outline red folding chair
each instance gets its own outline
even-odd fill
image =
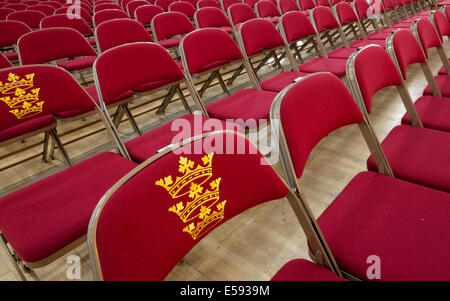
[[[242,4],[235,4],[231,5],[228,9],[228,15],[233,31],[235,34],[238,29],[240,25],[246,21],[257,18],[256,14],[249,5],[240,3]]]
[[[218,0],[199,0],[197,3],[197,9],[200,9],[206,7],[212,7],[221,8],[220,4],[216,1]]]
[[[6,68],[11,67],[13,66],[10,61],[6,58],[6,56],[1,53],[0,54],[0,69],[2,69]]]
[[[49,5],[55,8],[56,9],[61,8],[62,6],[62,4],[56,1],[45,1],[45,4],[48,5]],[[39,0],[38,3],[40,3]]]
[[[291,11],[300,11],[300,9],[295,0],[278,0],[277,4],[278,8],[282,15],[283,14],[284,14]]]
[[[34,10],[39,11],[43,13],[47,16],[53,15],[56,9],[53,6],[49,5],[42,4],[38,4],[36,5],[31,5],[26,8],[26,10]]]
[[[19,21],[26,24],[26,25],[32,29],[37,29],[40,27],[40,23],[42,19],[46,16],[45,14],[39,11],[29,10],[25,10],[21,11],[17,11],[12,13],[7,16],[7,20],[12,21]]]
[[[215,78],[218,80],[221,87],[228,96],[214,102],[205,106],[206,111],[209,117],[216,118],[222,120],[233,120],[244,128],[255,129],[267,121],[270,106],[276,94],[275,92],[263,91],[260,89],[249,64],[245,61],[239,48],[230,36],[222,30],[214,28],[207,28],[197,30],[185,36],[180,44],[180,51],[185,73],[188,79],[195,85],[193,78],[209,75],[199,92],[200,98]],[[231,94],[227,88],[220,73],[221,69],[235,65],[244,65],[248,77],[253,88],[243,89]]]
[[[233,217],[254,206],[276,199],[287,197],[309,242],[324,261],[324,265],[340,275],[337,267],[320,233],[316,232],[314,223],[307,214],[308,210],[288,188],[270,165],[260,164],[265,160],[254,144],[242,135],[231,132],[214,132],[185,141],[182,146],[176,145],[141,164],[139,170],[135,169],[112,187],[95,209],[89,227],[88,242],[95,280],[163,280],[176,265],[194,246],[215,229]],[[276,275],[275,280],[287,278],[291,280],[305,279],[314,280],[343,280],[329,270],[303,260],[296,260],[289,263]],[[184,155],[183,151],[189,150],[209,139],[220,139],[224,141],[220,149],[231,148],[232,153],[209,152],[203,148],[197,153]],[[236,144],[242,145],[250,151],[239,155]],[[165,215],[169,218],[160,218]]]
[[[442,43],[444,43],[444,38],[446,35],[448,40],[450,36],[450,24],[446,16],[442,11],[438,10],[431,12],[428,17],[429,20],[433,25],[437,31]]]
[[[163,10],[167,12],[169,7],[171,3],[175,2],[175,0],[156,0],[154,4],[161,7]]]
[[[182,13],[188,17],[189,19],[193,19],[196,9],[191,3],[184,1],[180,1],[172,3],[169,6],[169,12],[178,12]]]
[[[194,18],[197,28],[219,28],[223,30],[229,34],[234,34],[230,23],[228,19],[223,11],[217,8],[213,7],[206,7],[196,11]]]
[[[149,5],[149,2],[144,0],[133,0],[128,3],[126,7],[127,12],[131,18],[134,18],[135,16],[135,11],[138,7],[146,5]]]
[[[366,0],[356,0],[351,3],[351,4],[359,19],[364,31],[367,37],[373,30],[372,29],[373,27],[374,31],[378,32],[380,31],[380,27],[376,19],[374,17],[373,19],[375,12],[374,7],[369,4]],[[391,28],[387,28],[386,30],[390,29]]]
[[[93,24],[92,18],[93,20],[91,13],[88,12],[85,8],[81,7],[80,6],[79,11],[75,11],[68,8],[70,8],[70,6],[68,7],[63,7],[56,9],[54,14],[64,14],[70,16],[72,17],[70,18],[76,18],[80,17],[83,19],[91,26]],[[79,16],[78,14],[79,12]]]
[[[280,150],[284,173],[291,189],[297,192],[297,196],[306,203],[306,198],[301,192],[303,188],[300,181],[309,155],[319,141],[335,130],[347,126],[357,124],[371,152],[378,162],[379,170],[358,173],[317,219],[318,225],[342,272],[349,277],[369,281],[368,263],[369,256],[378,256],[381,262],[381,270],[379,275],[384,281],[404,280],[450,280],[450,260],[446,255],[449,245],[449,241],[442,231],[449,226],[448,212],[450,205],[449,194],[385,175],[394,162],[391,158],[383,159],[379,142],[370,124],[359,111],[354,99],[341,81],[331,74],[323,73],[308,76],[293,84],[277,97],[272,107],[271,118],[279,120],[280,126],[273,126],[273,131],[280,141]],[[378,46],[367,46],[366,49],[374,49],[387,55],[384,49]],[[378,66],[379,61],[368,55],[371,64]],[[385,73],[377,74],[377,79],[387,77]],[[366,69],[371,75],[380,70]],[[310,247],[311,258],[316,261]]]
[[[146,27],[149,32],[153,32],[151,30],[151,24],[153,17],[157,15],[158,14],[165,12],[164,11],[161,7],[154,5],[145,5],[147,6],[143,6],[136,8],[134,18]]]
[[[0,8],[0,20],[6,20],[7,15],[13,12],[15,12],[15,10],[14,9],[4,8]]]
[[[0,36],[0,48],[5,56],[12,62],[18,61],[18,54],[14,48],[17,43],[18,39],[24,34],[30,32],[31,30],[25,23],[17,21],[12,21],[0,20],[0,32],[3,32]]]
[[[301,10],[307,14],[308,16],[310,11],[310,10],[316,7],[316,2],[315,4],[314,0],[297,0],[297,3]]]
[[[183,36],[190,32],[194,31],[195,28],[191,21],[184,14],[177,12],[166,12],[154,16],[151,23],[152,29],[156,42],[162,46],[167,49],[178,49],[179,44]]]
[[[226,13],[228,12],[228,9],[231,5],[241,3],[243,2],[240,0],[219,0],[220,5],[223,12]]]
[[[391,168],[390,174],[398,178],[446,191],[450,191],[450,170],[446,167],[450,163],[448,155],[450,148],[450,133],[441,131],[424,128],[422,121],[412,101],[409,93],[394,63],[383,48],[375,45],[370,45],[358,51],[349,58],[347,70],[353,95],[367,120],[371,111],[372,98],[377,91],[389,86],[395,86],[398,91],[413,126],[401,125],[393,128],[381,144],[382,148]],[[377,171],[377,161],[371,156],[368,160],[368,170]]]
[[[92,46],[96,45],[96,41],[93,37],[94,33],[91,28],[85,20],[81,18],[77,18],[71,19],[67,18],[67,15],[63,14],[55,14],[57,15],[47,16],[41,20],[41,29],[47,28],[58,27],[67,27],[76,30],[86,37],[88,41]]]
[[[20,11],[25,10],[28,6],[29,5],[18,3],[10,3],[12,4],[8,4],[2,7],[7,8],[14,9],[16,11]]]
[[[95,6],[93,10],[94,13],[104,10],[109,9],[121,9],[120,5],[117,4],[113,2],[110,2],[101,4]]]
[[[259,0],[244,0],[241,2],[248,5],[253,9],[254,9],[256,4]]]
[[[94,27],[98,27],[101,23],[111,20],[118,19],[128,19],[130,18],[126,12],[122,10],[114,9],[108,9],[102,11],[96,12],[92,18],[92,21],[94,25]]]
[[[29,6],[31,5],[35,5],[40,3],[40,1],[34,0],[24,0],[26,1],[21,1],[22,4],[25,4]]]
[[[256,15],[257,13],[258,18],[263,18],[270,19],[268,20],[277,25],[279,18],[281,15],[277,7],[272,1],[268,0],[260,0],[262,1],[258,1],[255,5]]]

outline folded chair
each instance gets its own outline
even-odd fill
[[[177,12],[167,12],[156,15],[152,20],[152,31],[155,37],[155,41],[166,49],[170,49],[177,50],[180,42],[181,38],[188,33],[195,30],[194,26],[188,18],[184,14]]]
[[[450,197],[447,193],[388,176],[389,166],[394,160],[383,156],[380,145],[371,126],[360,112],[353,98],[342,82],[329,73],[321,73],[304,77],[278,95],[271,109],[271,119],[279,120],[279,123],[271,122],[274,135],[278,138],[283,169],[289,186],[304,203],[308,202],[302,192],[300,181],[309,155],[319,141],[335,130],[347,126],[357,124],[371,153],[377,160],[378,170],[361,172],[355,176],[317,219],[318,224],[332,253],[344,277],[352,279],[368,280],[368,259],[372,256],[378,256],[381,263],[380,278],[385,281],[430,280],[450,280],[450,259],[447,255],[449,242],[444,230],[450,226],[448,215]],[[378,46],[366,46],[367,50],[375,48],[385,53],[385,50]],[[317,262],[310,248],[310,257]],[[410,151],[407,147],[404,152]]]
[[[95,13],[92,18],[94,27],[98,27],[103,22],[115,19],[119,19],[123,18],[128,19],[130,18],[126,12],[122,10],[116,9],[108,9],[106,10],[100,11]]]
[[[47,16],[54,14],[55,10],[56,9],[52,6],[43,4],[39,4],[37,5],[32,5],[27,7],[26,10],[34,10],[39,11],[43,13]]]
[[[327,269],[303,260],[295,260],[290,262],[279,271],[273,280],[281,280],[287,278],[291,280],[342,280],[332,257],[319,232],[315,230],[315,223],[308,215],[309,210],[284,183],[271,166],[262,164],[265,160],[253,143],[240,134],[220,131],[194,137],[156,155],[143,163],[116,183],[97,206],[90,221],[88,239],[90,256],[95,280],[164,280],[170,272],[197,243],[226,221],[250,208],[269,201],[286,197],[297,217],[301,226],[313,249],[323,260],[323,264]],[[209,139],[220,139],[224,141],[218,152],[210,151],[204,148],[192,155],[184,153]],[[238,154],[239,149],[236,144],[242,145],[249,153]],[[147,259],[143,265],[143,256]],[[230,152],[222,153],[229,148]],[[254,178],[258,181],[248,180]]]
[[[7,15],[13,12],[15,12],[15,10],[14,9],[6,8],[0,8],[0,20],[6,20]]]
[[[0,54],[0,69],[2,69],[6,68],[11,67],[13,66],[9,60],[1,53]]]
[[[152,32],[151,26],[152,18],[158,14],[163,13],[164,11],[161,7],[154,5],[144,5],[146,6],[141,6],[137,8],[136,7],[134,18],[146,27],[147,31]]]
[[[195,85],[194,78],[208,76],[199,93],[201,95],[216,77],[224,91],[228,96],[214,102],[205,106],[206,111],[208,116],[222,120],[226,120],[230,119],[241,125],[244,123],[249,129],[254,129],[268,120],[269,108],[272,101],[276,94],[275,92],[263,91],[260,88],[251,68],[245,60],[238,46],[229,35],[220,29],[212,28],[206,28],[197,30],[185,36],[180,44],[180,51],[185,73],[189,81]],[[220,73],[221,69],[235,64],[244,65],[248,77],[253,88],[243,89],[231,94],[228,90]]]
[[[279,19],[281,15],[277,7],[272,1],[268,0],[260,0],[262,1],[258,1],[255,5],[255,10],[258,17],[259,18],[264,18],[269,19],[272,23],[277,24]]]
[[[195,22],[197,28],[219,28],[223,30],[229,34],[233,34],[232,27],[227,17],[223,11],[217,8],[213,7],[206,7],[196,11],[194,17]]]
[[[386,49],[399,70],[402,79],[406,82],[406,70],[408,66],[415,63],[419,63],[428,83],[427,91],[426,95],[419,97],[414,103],[415,107],[424,127],[429,128],[446,131],[450,131],[450,123],[448,117],[450,113],[450,99],[442,96],[441,90],[445,91],[446,87],[440,87],[445,80],[439,80],[440,77],[449,77],[446,75],[439,75],[434,78],[430,69],[424,54],[420,46],[411,31],[406,29],[402,29],[391,34],[386,42],[387,46]],[[411,119],[406,113],[402,119],[402,124],[411,124]],[[438,80],[440,84],[437,84]]]
[[[12,21],[19,21],[24,23],[29,27],[34,30],[35,29],[39,29],[41,20],[46,16],[45,14],[39,11],[29,10],[30,11],[24,10],[22,11],[17,11],[12,13],[7,16],[7,20]]]
[[[381,47],[374,45],[369,45],[353,54],[349,59],[347,69],[347,74],[353,94],[367,121],[371,112],[371,105],[374,94],[385,87],[395,86],[406,109],[412,125],[401,125],[393,128],[381,144],[385,156],[389,162],[392,172],[395,177],[445,191],[450,192],[450,158],[448,154],[450,150],[450,133],[431,129],[423,128],[423,123],[413,103],[410,95],[394,63],[385,50]],[[368,160],[368,170],[377,170],[376,160],[371,156]]]
[[[199,0],[197,3],[197,9],[200,9],[206,7],[212,7],[221,8],[220,4],[215,0]]]
[[[277,3],[278,8],[282,15],[288,12],[293,11],[299,11],[301,10],[295,1],[296,0],[278,0]]]
[[[0,23],[0,32],[3,32],[0,36],[0,48],[3,54],[12,62],[18,62],[18,55],[16,51],[15,46],[19,38],[26,33],[30,32],[32,30],[24,23],[19,21],[15,21],[1,20]]]
[[[67,15],[63,14],[55,14],[57,15],[48,16],[42,19],[40,25],[42,29],[46,28],[59,27],[68,27],[78,31],[79,32],[88,39],[88,41],[91,45],[95,45],[97,43],[93,37],[94,33],[91,28],[85,20],[81,18],[75,18],[71,19],[67,18]]]
[[[284,41],[281,35],[274,25],[269,20],[261,19],[255,19],[244,22],[239,29],[237,38],[244,57],[248,64],[252,69],[258,80],[261,89],[269,91],[279,92],[292,83],[298,78],[303,77],[309,73],[299,72],[298,67],[290,50]],[[278,66],[282,70],[279,73],[264,80],[261,80],[254,66],[254,62],[256,58],[261,56],[261,54],[265,54],[271,57],[276,61]],[[289,59],[286,72],[277,57],[280,53],[286,56]],[[264,35],[258,34],[264,32]]]

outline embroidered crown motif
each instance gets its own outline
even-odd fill
[[[201,236],[210,230],[224,218],[224,210],[226,201],[220,201],[219,193],[219,189],[221,178],[210,180],[213,176],[212,169],[212,160],[214,153],[202,156],[202,164],[198,164],[194,169],[194,162],[185,157],[180,156],[178,170],[183,176],[177,177],[174,182],[171,175],[165,177],[155,182],[155,185],[160,186],[166,189],[173,200],[183,197],[185,197],[186,203],[182,200],[171,206],[168,211],[177,214],[182,221],[187,225],[183,230],[191,235],[194,240]]]
[[[39,101],[39,94],[40,88],[29,89],[33,87],[33,80],[35,75],[34,73],[25,75],[25,78],[22,79],[17,75],[10,73],[5,83],[0,81],[0,93],[7,96],[0,97],[0,100],[7,104],[12,110],[8,111],[15,115],[19,119],[27,118],[33,116],[42,112],[44,101]]]

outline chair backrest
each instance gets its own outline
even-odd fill
[[[242,24],[239,30],[239,41],[242,42],[242,49],[249,57],[258,53],[285,45],[284,41],[281,35],[272,22],[268,20],[259,18],[250,20]]]
[[[0,52],[0,69],[2,69],[6,68],[11,67],[13,66],[9,60]]]
[[[159,41],[178,35],[183,35],[195,30],[195,28],[189,19],[184,14],[177,12],[167,12],[156,15],[153,19],[152,22],[152,30],[155,35],[156,39]]]
[[[170,4],[169,9],[170,12],[177,12],[182,13],[188,17],[189,18],[193,18],[196,11],[196,8],[192,6],[192,4],[188,2],[184,1],[178,1],[180,2],[175,2]]]
[[[314,1],[315,0],[298,0],[298,6],[304,11],[313,9],[316,5]]]
[[[117,96],[126,91],[131,90],[141,85],[156,82],[167,84],[179,81],[185,77],[178,65],[166,50],[161,46],[155,43],[137,42],[135,43],[122,45],[110,49],[101,54],[94,64],[93,69],[96,85],[100,100],[106,104],[111,103]],[[126,74],[132,74],[132,76],[123,76]]]
[[[39,11],[29,10],[25,10],[23,11],[17,11],[12,13],[7,16],[7,20],[11,20],[18,21],[22,22],[28,25],[32,29],[40,27],[40,23],[42,19],[46,16],[45,14]]]
[[[56,9],[60,8],[61,6],[62,8],[62,4],[56,1],[46,1],[45,4],[48,5],[52,6]]]
[[[104,3],[95,6],[93,12],[94,10],[94,13],[104,10],[109,9],[121,9],[121,8],[118,4],[112,3]]]
[[[134,1],[130,1],[127,5],[126,10],[128,14],[131,18],[134,18],[135,15],[134,14],[136,9],[141,6],[145,5],[149,5],[149,2],[144,0],[132,0]]]
[[[142,24],[145,25],[150,25],[154,16],[158,14],[163,13],[164,11],[161,7],[154,5],[144,5],[146,6],[141,6],[137,8],[136,7],[134,18]]]
[[[96,27],[97,27],[102,23],[110,20],[119,19],[124,19],[122,18],[128,19],[130,18],[126,12],[122,10],[114,9],[110,9],[101,11],[95,13],[92,19],[95,26]]]
[[[426,62],[425,56],[418,42],[410,30],[405,29],[399,30],[394,33],[386,40],[387,44],[387,48],[389,53],[399,68],[403,79],[406,79],[406,68],[410,65],[415,63],[419,63]]]
[[[339,27],[339,25],[337,21],[335,16],[329,7],[319,6],[315,8],[314,8],[311,13],[312,19],[318,32],[321,32],[338,27]]]
[[[309,155],[319,141],[333,131],[347,125],[360,123],[364,121],[363,117],[351,94],[341,80],[333,74],[325,72],[309,75],[304,77],[298,82],[289,86],[276,97],[272,105],[271,112],[271,119],[279,118],[280,126],[282,129],[293,166],[295,172],[296,178],[301,178]],[[272,125],[272,127],[277,137],[279,129]],[[279,143],[283,146],[282,138]]]
[[[441,39],[441,43],[443,40],[444,36],[450,37],[450,24],[447,18],[443,12],[439,10],[437,10],[432,12],[429,16],[430,20],[432,21]]]
[[[17,43],[19,56],[20,61],[22,65],[46,63],[57,60],[82,56],[95,56],[96,53],[89,43],[80,32],[71,28],[48,28],[27,33],[22,36]]]
[[[353,8],[349,3],[345,2],[341,2],[337,4],[336,4],[334,8],[335,8],[336,14],[341,25],[344,25],[352,23],[358,21],[358,17],[355,12]]]
[[[367,18],[368,16],[369,11],[372,11],[372,8],[370,4],[365,0],[355,0],[353,3],[356,12],[360,20]]]
[[[7,15],[13,12],[15,12],[15,10],[14,9],[4,8],[0,8],[0,20],[6,20]]]
[[[274,17],[279,17],[280,13],[277,7],[272,1],[268,0],[260,0],[255,4],[255,8],[259,17],[261,18]]]
[[[21,1],[22,4],[25,4],[29,6],[31,5],[35,5],[40,3],[40,1],[34,0],[24,0],[26,1]]]
[[[392,0],[380,0],[383,7],[385,11],[389,11],[395,8],[395,6]]]
[[[261,165],[264,158],[253,144],[243,135],[231,132],[216,132],[187,144],[182,148],[148,160],[139,171],[131,172],[116,184],[94,211],[89,227],[89,247],[96,278],[106,280],[163,280],[182,258],[196,245],[214,229],[233,217],[257,205],[287,196],[290,192],[277,174],[270,165]],[[224,141],[223,146],[231,148],[232,153],[209,152],[204,148],[195,154],[183,155],[197,143],[204,143],[207,139],[220,139]],[[248,152],[239,155],[237,145],[242,145]],[[261,183],[270,183],[270,185],[261,185]]]
[[[121,9],[125,11],[127,11],[127,6],[129,2],[133,1],[135,0],[122,0],[120,4],[121,5]]]
[[[280,26],[280,30],[284,39],[288,43],[311,36],[316,34],[316,31],[311,23],[309,19],[304,13],[296,11],[292,11],[282,15],[279,21]]]
[[[155,4],[159,6],[165,10],[163,11],[168,11],[168,9],[170,5],[170,4],[174,2],[174,0],[156,0]]]
[[[185,72],[189,74],[194,74],[203,72],[213,68],[225,65],[234,60],[242,59],[242,54],[238,46],[235,42],[232,37],[220,29],[212,28],[203,28],[190,33],[183,38],[180,44],[180,50]]]
[[[278,3],[279,9],[283,15],[284,14],[287,12],[294,11],[300,11],[300,9],[298,5],[296,4],[295,0],[279,0]]]
[[[347,75],[350,79],[349,81],[354,95],[360,95],[361,99],[364,103],[367,113],[371,113],[372,98],[378,91],[386,87],[393,86],[398,86],[402,84],[402,79],[393,61],[383,47],[376,45],[369,45],[351,55],[347,63]]]
[[[243,0],[243,3],[248,5],[252,8],[254,8],[254,7],[259,0]]]
[[[97,44],[97,48],[101,53],[109,49],[123,44],[137,42],[153,42],[153,39],[143,25],[137,21],[132,19],[117,19],[104,22],[97,27],[95,31],[95,35]]]
[[[0,131],[7,129],[11,127],[40,116],[57,114],[59,112],[81,109],[88,109],[92,108],[92,100],[85,90],[78,83],[71,74],[61,68],[48,65],[29,65],[31,66],[13,67],[0,70]]]
[[[224,12],[228,12],[228,9],[231,5],[241,3],[243,2],[240,0],[220,0],[220,4],[222,9]]]
[[[23,35],[32,31],[25,23],[19,21],[15,21],[1,20],[0,23],[0,32],[2,33],[0,36],[0,47],[11,46],[17,44],[18,39]]]
[[[197,3],[197,9],[198,9],[206,7],[212,7],[221,8],[220,4],[215,0],[199,0]]]
[[[230,19],[232,24],[235,26],[248,20],[254,19],[258,17],[256,14],[250,6],[246,4],[234,4],[229,7],[228,11],[228,15]]]
[[[436,47],[441,47],[442,45],[439,35],[431,22],[426,18],[422,18],[414,21],[412,29],[422,48],[424,52],[426,57],[428,58],[428,49]]]
[[[38,4],[36,5],[32,5],[27,7],[26,10],[34,10],[39,11],[43,13],[47,16],[49,16],[53,14],[55,10],[54,6],[42,4]]]
[[[72,28],[78,31],[84,35],[93,35],[93,31],[84,19],[80,18],[69,19],[65,14],[58,14],[56,15],[48,16],[41,20],[41,28],[64,27]]]
[[[329,0],[316,0],[317,6],[320,6],[331,7],[331,1]]]
[[[29,5],[19,3],[16,3],[12,4],[8,4],[3,7],[13,9],[16,11],[20,11],[25,10],[28,6]]]
[[[228,19],[222,10],[214,7],[206,7],[200,9],[196,11],[195,16],[196,23],[198,28],[219,27],[232,27]]]

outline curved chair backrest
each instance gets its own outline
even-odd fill
[[[57,15],[48,16],[41,20],[41,28],[64,27],[72,28],[78,31],[84,35],[93,35],[93,31],[84,19],[80,18],[69,19],[65,14],[55,14]]]
[[[431,12],[429,16],[430,19],[435,26],[436,29],[441,39],[441,42],[443,42],[443,37],[445,36],[449,37],[450,35],[450,24],[446,16],[442,11],[438,10]]]
[[[0,8],[0,20],[6,20],[7,15],[14,12],[16,11],[14,9],[6,8]]]
[[[109,9],[121,9],[121,8],[118,4],[112,3],[104,3],[95,6],[93,12],[94,10],[94,13],[104,10]]]
[[[12,13],[7,16],[7,20],[13,20],[22,22],[28,25],[31,29],[39,28],[41,20],[46,16],[45,14],[39,11],[29,10],[25,10],[23,11],[17,11]]]
[[[197,3],[197,9],[200,9],[206,7],[212,7],[221,8],[220,4],[215,0],[199,0]]]
[[[34,10],[39,11],[43,13],[47,16],[48,16],[52,15],[55,11],[56,10],[53,6],[49,5],[41,4],[37,4],[39,5],[32,5],[27,7],[26,10]]]
[[[13,45],[17,44],[18,39],[23,35],[32,31],[25,23],[19,21],[15,21],[1,20],[0,23],[0,32],[2,33],[0,36],[0,47],[4,47]]]
[[[0,54],[0,69],[2,69],[6,68],[11,67],[13,66],[9,60],[1,53]]]
[[[137,8],[136,7],[134,18],[142,24],[145,25],[150,25],[154,16],[158,14],[163,13],[164,11],[161,7],[154,5],[144,5],[146,6],[141,6]]]
[[[335,16],[329,7],[319,6],[312,10],[311,15],[315,25],[318,32],[321,32],[338,27],[339,27],[339,25],[337,21]]]
[[[251,56],[258,53],[285,45],[284,41],[281,35],[272,22],[265,19],[256,19],[250,20],[241,25],[239,32],[239,38],[242,43],[243,50],[248,55],[246,56]],[[257,34],[263,32],[265,34]]]
[[[279,10],[280,10],[282,14],[284,14],[291,11],[300,11],[300,9],[299,7],[294,0],[279,0],[278,2]]]
[[[152,22],[152,30],[155,35],[156,39],[159,41],[178,35],[183,35],[195,30],[195,28],[190,20],[184,14],[177,12],[167,12],[156,15],[153,19]]]
[[[182,13],[185,15],[189,18],[193,18],[196,11],[196,9],[191,3],[184,1],[178,1],[180,2],[175,2],[170,4],[169,9],[170,12],[177,12]]]
[[[336,14],[341,25],[344,25],[352,23],[358,21],[358,17],[355,12],[353,8],[349,3],[345,2],[341,2],[337,4],[336,4],[334,8],[335,8]]]
[[[196,11],[195,16],[196,23],[198,28],[219,27],[232,27],[228,19],[222,10],[214,7],[206,7],[200,9]]]
[[[131,18],[134,18],[135,15],[134,14],[136,9],[141,6],[145,5],[149,5],[149,2],[144,0],[134,0],[127,3],[126,10],[128,14]]]
[[[220,4],[223,11],[224,12],[228,12],[228,9],[231,5],[241,3],[243,2],[240,0],[220,0]]]
[[[316,34],[316,31],[306,15],[304,13],[296,11],[292,11],[285,14],[280,18],[279,22],[281,30],[282,35],[288,44],[289,43]]]
[[[272,1],[268,0],[260,0],[255,4],[255,8],[258,14],[258,17],[263,18],[280,16],[280,13],[277,7]]]
[[[175,1],[173,0],[156,0],[155,5],[157,5],[164,9],[164,11],[168,11],[169,6],[171,6],[169,5]]]
[[[315,0],[298,0],[298,4],[300,8],[304,11],[313,9],[316,5],[314,1]]]
[[[414,21],[412,29],[416,37],[420,43],[424,52],[426,57],[428,58],[428,49],[436,47],[441,47],[442,45],[439,35],[431,22],[426,18],[422,18]]]
[[[233,25],[235,26],[248,20],[257,18],[256,14],[250,6],[246,4],[234,4],[228,8],[228,15]]]
[[[97,27],[102,23],[111,20],[117,19],[121,19],[123,18],[128,19],[130,18],[126,12],[122,10],[114,9],[107,9],[109,10],[105,10],[97,12],[96,12],[92,18],[94,23],[95,27]]]

